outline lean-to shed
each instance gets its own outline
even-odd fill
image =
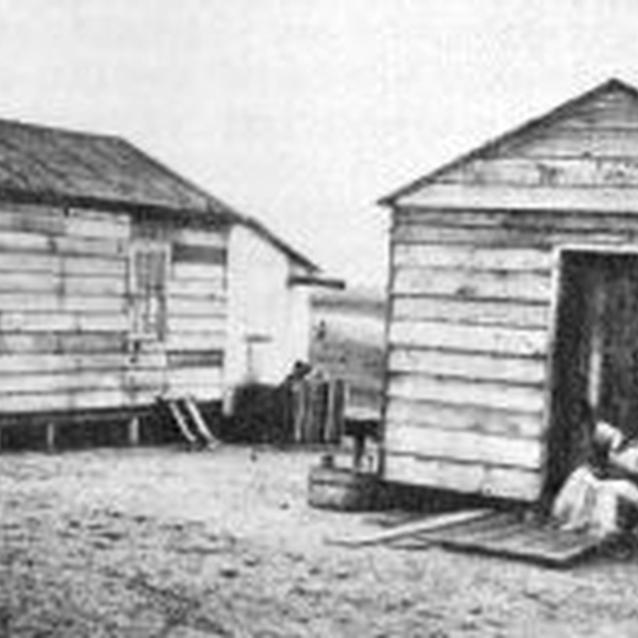
[[[190,394],[207,403],[221,400],[227,312],[227,247],[229,228],[236,218],[230,210],[123,139],[3,121],[0,125],[0,426],[20,425],[41,417],[48,422],[55,417],[141,410],[151,404],[157,395]]]
[[[392,211],[387,360],[384,396],[384,473],[392,481],[528,501],[555,492],[570,469],[581,445],[579,422],[586,402],[598,415],[634,435],[638,430],[638,90],[617,80],[612,80],[433,172],[382,200]]]

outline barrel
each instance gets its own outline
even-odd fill
[[[343,511],[361,511],[372,510],[376,508],[379,480],[377,476],[369,473],[365,473],[343,468],[316,466],[310,469],[308,481],[308,504],[316,508]]]

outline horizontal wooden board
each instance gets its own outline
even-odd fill
[[[413,224],[396,225],[393,234],[394,241],[399,244],[406,243],[470,246],[489,248],[533,248],[545,250],[566,244],[606,244],[610,245],[635,242],[638,237],[638,232],[630,227],[624,228],[611,226],[605,231],[575,229],[571,230],[557,230],[540,226],[534,229],[521,227],[501,228],[486,228],[478,226],[455,227],[451,226],[428,226]]]
[[[224,280],[226,273],[226,268],[222,265],[217,265],[194,263],[185,263],[180,262],[172,264],[172,277],[176,280],[206,282],[214,282]]]
[[[186,396],[190,396],[199,401],[221,401],[223,394],[223,385],[212,385],[208,382],[203,385],[197,385],[190,382],[185,384],[172,384],[166,392],[166,395],[178,398]]]
[[[32,413],[54,411],[65,411],[88,409],[126,408],[153,404],[157,394],[156,390],[125,391],[115,390],[78,391],[76,392],[56,393],[13,394],[0,397],[0,414]]]
[[[549,298],[545,303],[502,300],[476,300],[439,297],[397,295],[392,298],[392,319],[397,320],[425,320],[474,325],[544,328],[548,325],[550,309]]]
[[[226,300],[221,298],[211,298],[187,297],[169,296],[167,306],[167,312],[169,317],[181,318],[192,317],[206,317],[210,318],[219,317],[226,317],[228,308]]]
[[[11,375],[0,374],[0,402],[3,395],[10,394],[57,393],[75,392],[83,390],[146,389],[161,389],[164,381],[164,372],[160,370],[149,369],[145,370],[122,370],[83,371],[30,373]]]
[[[421,459],[413,455],[388,454],[386,458],[384,476],[387,480],[396,482],[494,497],[513,499],[530,502],[536,501],[540,494],[541,484],[541,473],[526,470],[465,463],[454,463],[430,459]]]
[[[621,158],[627,162],[638,161],[638,131],[633,129],[611,128],[585,129],[553,128],[545,133],[525,142],[513,154],[524,157],[580,157],[603,158]]]
[[[115,314],[127,312],[128,303],[124,296],[92,295],[61,295],[53,293],[40,293],[35,294],[17,290],[19,291],[4,292],[0,291],[0,311],[19,312],[78,312],[86,314],[92,313],[105,314]]]
[[[385,449],[391,452],[413,453],[423,458],[444,459],[456,462],[474,462],[490,465],[516,467],[540,471],[542,462],[543,448],[541,441],[532,439],[504,437],[468,431],[439,428],[428,428],[411,425],[394,425],[387,428],[384,443]]]
[[[543,357],[547,348],[547,334],[545,330],[504,328],[500,327],[458,325],[449,323],[423,321],[419,322],[409,321],[394,321],[390,327],[390,342],[395,345],[400,345],[417,348],[434,348],[475,352],[486,352],[505,355],[517,355],[529,357]]]
[[[112,314],[84,314],[79,312],[73,313],[55,312],[39,313],[29,312],[0,312],[0,331],[19,332],[79,331],[96,332],[102,332],[125,331],[128,327],[128,318],[124,313]]]
[[[27,292],[55,294],[86,295],[93,295],[106,296],[110,295],[121,296],[126,293],[126,282],[124,278],[118,276],[104,277],[88,275],[64,275],[48,272],[35,273],[31,272],[5,272],[0,275],[0,292]]]
[[[514,158],[495,158],[488,160],[475,160],[442,177],[442,183],[461,183],[479,185],[506,185],[570,187],[574,186],[589,187],[638,187],[638,158],[614,159],[605,158],[561,157],[516,157]],[[585,220],[571,218],[576,227]],[[563,218],[559,215],[558,223]]]
[[[198,317],[176,317],[173,315],[169,315],[168,320],[168,331],[171,333],[196,332],[225,331],[226,319],[224,316]]]
[[[205,332],[189,332],[169,333],[166,345],[168,351],[192,351],[218,349],[224,349],[226,342],[226,335],[225,331],[207,331]]]
[[[479,406],[441,403],[437,401],[419,401],[412,399],[401,399],[389,397],[386,417],[388,429],[394,425],[409,424],[422,427],[434,427],[454,430],[482,432],[488,434],[518,438],[538,438],[542,437],[543,423],[542,415],[522,412],[516,412]]]
[[[176,351],[168,353],[168,366],[172,368],[212,368],[222,366],[224,359],[224,351],[221,349],[214,349],[210,350],[190,351],[176,352]]]
[[[524,359],[517,357],[496,357],[488,353],[480,354],[471,354],[422,349],[412,349],[408,347],[391,348],[388,366],[390,371],[440,375],[484,381],[500,381],[512,384],[529,384],[539,386],[544,383],[546,376],[546,362],[541,359]]]
[[[226,247],[208,246],[188,245],[180,243],[174,243],[172,250],[172,258],[173,262],[178,263],[206,264],[215,265],[224,265],[227,261],[227,251]]]
[[[108,352],[112,353],[125,352],[127,347],[127,337],[125,332],[97,332],[85,333],[63,332],[56,333],[52,332],[29,333],[5,332],[0,334],[0,354],[61,353],[101,353]]]
[[[551,278],[549,273],[537,273],[501,271],[469,271],[458,269],[415,268],[406,266],[395,269],[392,285],[392,294],[432,295],[453,296],[465,299],[519,299],[527,301],[548,302],[551,291]]]
[[[137,356],[133,362],[127,353],[101,354],[84,353],[75,355],[67,354],[40,354],[6,355],[0,356],[0,375],[17,375],[22,373],[77,372],[100,370],[123,370],[133,367],[137,369],[155,369],[162,368],[165,362],[164,357],[158,354],[143,353]]]
[[[561,128],[585,128],[589,129],[606,128],[638,129],[638,114],[635,108],[635,102],[628,94],[618,93],[606,93],[588,101],[572,111],[556,125]]]
[[[167,378],[170,386],[186,387],[190,384],[197,386],[204,386],[209,385],[212,387],[216,387],[220,385],[222,381],[222,369],[220,366],[208,367],[198,367],[187,368],[169,369],[167,372]]]
[[[418,191],[399,198],[398,204],[408,207],[460,208],[465,210],[472,208],[516,210],[570,210],[585,213],[593,212],[597,214],[606,212],[621,213],[638,212],[638,189],[630,187],[619,188],[615,187],[568,187],[560,188],[548,186],[525,187],[521,186],[485,186],[461,184],[429,184]]]
[[[213,247],[222,248],[226,247],[228,240],[228,235],[227,230],[219,228],[219,229],[212,228],[208,229],[183,228],[176,231],[173,237],[173,241],[177,244],[199,247]]]
[[[397,244],[393,250],[393,264],[398,267],[403,266],[413,266],[463,269],[468,270],[549,271],[552,265],[552,255],[550,251],[530,248],[484,248],[473,246],[434,246],[427,244]],[[455,217],[456,213],[452,211],[444,214],[450,217]]]
[[[217,298],[225,293],[226,283],[224,278],[220,278],[203,280],[196,280],[172,277],[168,282],[167,290],[169,297],[189,297],[199,299],[204,299]]]
[[[455,378],[439,377],[424,374],[394,373],[389,378],[387,394],[392,397],[424,401],[438,401],[449,404],[482,406],[497,409],[525,412],[536,414],[541,413],[544,407],[544,393],[541,387],[511,385],[505,382],[479,382]]]

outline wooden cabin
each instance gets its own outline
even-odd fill
[[[583,404],[630,435],[638,433],[638,90],[614,79],[421,178],[382,200],[392,213],[386,376],[384,387],[384,473],[390,481],[526,501],[555,493],[574,464],[582,445]]]
[[[0,125],[0,426],[5,439],[14,438],[27,423],[48,423],[138,413],[152,404],[157,396],[190,394],[206,404],[221,401],[227,313],[227,247],[229,230],[236,217],[227,208],[123,139],[3,121]],[[48,428],[50,440],[56,430]]]

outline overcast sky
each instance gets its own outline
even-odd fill
[[[634,0],[103,0],[0,0],[0,116],[80,129],[121,134],[241,210],[255,216],[333,273],[361,283],[384,283],[387,215],[374,200],[485,140],[613,76],[638,84],[638,3]]]

